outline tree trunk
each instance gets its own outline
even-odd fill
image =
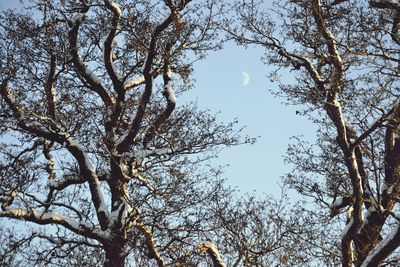
[[[118,242],[112,242],[111,244],[105,247],[105,258],[104,267],[124,267],[125,265],[125,260],[126,256],[123,249],[123,245]]]

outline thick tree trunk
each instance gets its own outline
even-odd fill
[[[123,249],[123,245],[118,242],[113,242],[112,244],[105,247],[105,258],[104,267],[124,267],[125,265],[125,260],[126,256]]]

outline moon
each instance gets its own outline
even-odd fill
[[[247,86],[250,82],[250,78],[249,74],[245,71],[243,71],[241,72],[242,76],[242,84],[243,86]]]

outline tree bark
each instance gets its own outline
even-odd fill
[[[124,267],[125,265],[125,261],[126,255],[124,252],[124,247],[122,243],[123,242],[112,242],[112,243],[106,246],[105,247],[105,258],[104,267]]]

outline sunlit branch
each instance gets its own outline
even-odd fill
[[[176,98],[172,86],[172,74],[168,56],[167,54],[164,65],[164,73],[163,77],[164,83],[164,89],[163,94],[166,100],[167,105],[164,111],[156,118],[154,123],[149,129],[145,135],[143,142],[143,146],[146,150],[148,144],[153,138],[155,133],[160,125],[165,122],[172,113],[175,107],[176,103]]]
[[[83,22],[84,14],[89,11],[89,6],[86,6],[82,12],[83,14],[80,19],[70,23],[69,39],[69,43],[70,47],[69,48],[73,63],[81,78],[88,84],[90,89],[97,93],[101,98],[106,106],[110,106],[114,103],[103,86],[99,78],[91,71],[88,68],[82,61],[82,59],[79,53],[78,42],[78,35],[81,24]]]
[[[105,40],[103,48],[104,50],[103,52],[105,65],[107,72],[113,83],[115,89],[122,98],[124,93],[123,84],[120,76],[114,66],[113,52],[112,50],[114,39],[116,36],[119,24],[121,14],[121,10],[117,4],[110,0],[104,0],[105,5],[113,14],[113,18],[111,23],[111,27],[110,31]]]
[[[149,258],[153,258],[156,260],[157,264],[159,267],[163,267],[167,265],[165,263],[164,261],[160,255],[158,251],[154,240],[152,234],[148,228],[144,225],[140,224],[136,224],[138,225],[135,225],[142,233],[143,234],[146,241],[146,245],[149,251]]]
[[[134,119],[130,128],[129,132],[122,142],[118,145],[117,150],[121,152],[125,152],[128,151],[133,143],[133,141],[139,131],[145,111],[147,105],[150,99],[152,93],[153,83],[153,77],[151,71],[153,63],[154,58],[156,55],[157,44],[159,35],[172,23],[172,13],[167,18],[156,27],[152,34],[152,36],[149,49],[147,53],[147,57],[143,68],[143,72],[145,83],[145,88],[140,100],[140,102]]]
[[[50,224],[54,224],[61,225],[73,232],[77,234],[84,234],[84,235],[102,242],[108,236],[103,232],[94,228],[90,225],[86,223],[73,220],[65,216],[58,213],[50,212],[40,212],[34,209],[16,208],[14,209],[8,209],[4,211],[0,212],[0,217],[4,217],[18,219],[24,219],[28,221],[43,225]]]

